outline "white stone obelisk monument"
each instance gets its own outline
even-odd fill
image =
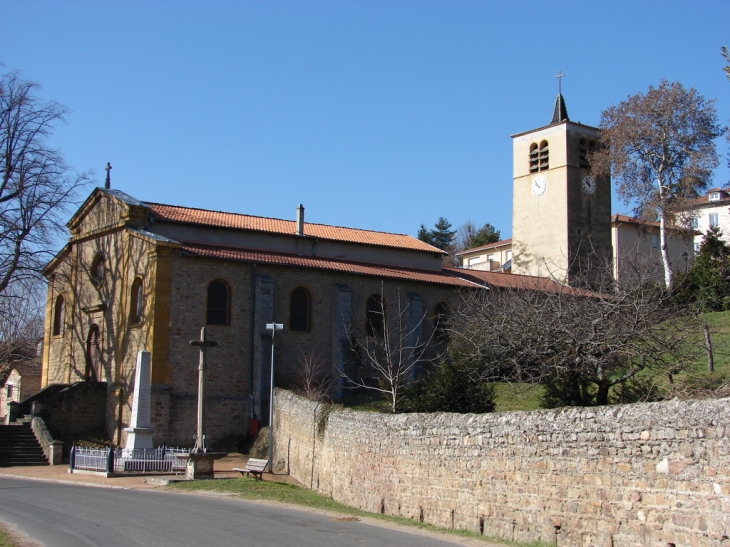
[[[132,411],[130,426],[126,428],[127,438],[125,450],[154,448],[153,444],[151,422],[151,389],[150,352],[143,350],[138,353],[135,375],[135,388],[133,396]]]

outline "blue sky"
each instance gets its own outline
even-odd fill
[[[102,185],[106,161],[112,162],[112,185],[142,200],[293,219],[297,203],[305,204],[307,221],[416,235],[420,223],[430,226],[442,215],[457,226],[468,219],[497,226],[504,238],[511,236],[512,162],[510,135],[548,124],[557,92],[556,72],[564,72],[563,91],[571,120],[597,126],[601,110],[666,79],[693,86],[708,98],[715,98],[722,123],[730,121],[730,84],[721,69],[720,45],[730,46],[730,1],[519,2],[515,1],[293,1],[229,2],[0,0],[0,62],[42,85],[41,96],[67,105],[73,112],[52,138],[77,171],[94,170],[97,183]],[[730,179],[725,160],[714,181],[723,187]],[[614,213],[629,209],[614,199]]]

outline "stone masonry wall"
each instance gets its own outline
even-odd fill
[[[677,401],[619,406],[483,414],[383,414],[334,409],[277,389],[275,404],[275,466],[317,491],[343,503],[369,511],[403,516],[439,526],[467,529],[510,540],[555,542],[561,546],[593,546],[610,547],[655,545],[730,546],[730,400]]]

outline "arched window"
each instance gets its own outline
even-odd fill
[[[585,138],[581,138],[579,142],[580,162],[580,167],[586,169],[590,168],[589,156],[590,152],[594,152],[596,149],[596,142],[593,140],[589,141]]]
[[[65,300],[62,295],[58,295],[55,303],[54,314],[53,331],[53,335],[56,336],[63,334],[65,308]]]
[[[385,305],[380,294],[373,294],[368,297],[366,308],[366,332],[368,336],[382,337],[384,333],[384,325]]]
[[[212,325],[230,325],[230,293],[228,285],[223,281],[219,280],[215,280],[208,285],[207,294],[207,312],[206,323]]]
[[[87,337],[86,348],[86,368],[84,376],[85,381],[90,381],[95,382],[101,380],[101,361],[102,353],[101,348],[100,333],[98,325],[94,324],[90,327]]]
[[[306,289],[299,287],[293,290],[290,296],[289,325],[290,330],[303,331],[309,331],[311,328],[311,298],[309,293]]]
[[[92,282],[97,286],[101,285],[103,283],[106,269],[105,266],[105,258],[103,254],[98,253],[95,257],[92,263],[90,271],[91,278]]]
[[[587,154],[588,150],[587,141],[585,138],[581,138],[579,142],[579,164],[581,168],[588,168],[589,166],[587,158]]]
[[[539,171],[538,161],[539,157],[538,144],[534,143],[530,145],[529,160],[529,169],[531,173]]]
[[[543,171],[549,169],[549,150],[547,141],[543,141],[540,143],[539,156],[539,171]]]
[[[449,306],[446,302],[441,302],[436,305],[434,313],[434,337],[437,342],[447,342],[449,337],[448,334],[448,322],[451,315],[451,311]]]
[[[143,319],[144,305],[144,286],[141,277],[136,277],[132,285],[130,303],[130,323],[136,324],[137,323],[141,323]]]

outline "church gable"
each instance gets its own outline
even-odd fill
[[[76,237],[126,225],[137,228],[143,228],[146,223],[149,212],[147,205],[123,192],[116,190],[97,188],[93,192],[67,224],[72,237]]]

